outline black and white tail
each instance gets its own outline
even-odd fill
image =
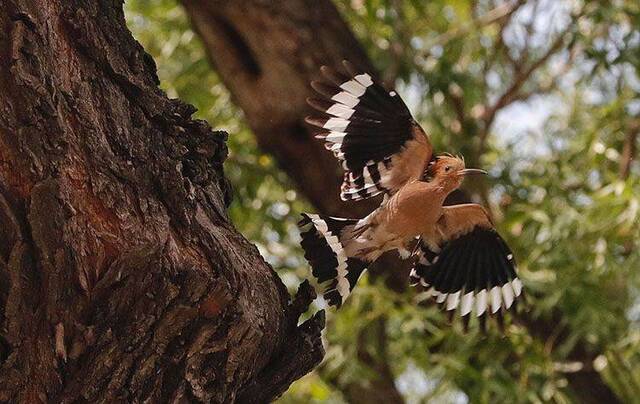
[[[313,214],[302,214],[303,218],[300,223],[302,240],[301,244],[305,252],[305,257],[312,267],[312,273],[319,284],[328,283],[323,290],[323,294],[329,305],[339,307],[346,299],[355,286],[359,278],[366,268],[367,263],[357,258],[347,256],[344,249],[345,234],[358,223],[358,219],[345,219]]]

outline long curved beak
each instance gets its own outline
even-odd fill
[[[463,176],[476,174],[480,174],[487,175],[487,172],[484,170],[480,169],[468,168],[467,168],[460,171],[459,170],[459,175]]]

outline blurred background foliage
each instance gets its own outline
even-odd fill
[[[534,1],[388,0],[338,0],[334,2],[388,82],[394,84],[439,149],[463,153],[468,164],[490,169],[490,179],[467,187],[474,197],[489,205],[501,231],[513,247],[529,297],[527,327],[515,320],[504,335],[494,326],[485,337],[474,329],[464,334],[459,323],[450,324],[434,305],[422,304],[422,296],[411,289],[401,295],[365,277],[346,306],[338,312],[330,312],[325,334],[327,354],[322,366],[293,385],[280,402],[348,402],[350,385],[373,383],[380,375],[366,364],[366,354],[388,361],[394,386],[406,402],[578,402],[567,381],[578,372],[597,372],[623,402],[640,402],[640,224],[640,166],[635,158],[640,128],[640,3],[635,0],[599,1],[543,0]],[[313,210],[269,157],[259,150],[239,110],[207,61],[205,53],[180,4],[174,0],[127,0],[126,7],[130,29],[156,61],[163,90],[198,107],[197,116],[230,133],[230,156],[224,168],[236,191],[230,214],[239,231],[254,242],[292,290],[309,271],[300,250],[296,223],[302,211]],[[373,324],[382,328],[384,345],[367,346],[359,331]],[[576,345],[592,359],[588,363],[575,355]]]

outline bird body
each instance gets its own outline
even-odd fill
[[[415,180],[403,186],[390,198],[356,225],[352,234],[358,236],[351,239],[347,238],[344,247],[348,255],[371,261],[373,261],[384,252],[395,249],[403,249],[419,236],[432,233],[442,213],[442,204],[446,196],[444,188],[436,183]]]
[[[312,83],[313,87],[325,98],[321,100],[308,100],[311,105],[325,114],[319,118],[308,118],[307,122],[322,129],[318,136],[342,163],[345,172],[341,192],[342,200],[358,200],[384,193],[382,205],[362,219],[346,219],[305,213],[301,222],[302,245],[315,277],[319,283],[329,283],[323,294],[330,305],[340,306],[349,294],[368,265],[388,250],[406,251],[413,248],[415,261],[410,277],[412,284],[423,286],[449,311],[458,309],[461,315],[467,316],[473,311],[479,316],[510,308],[521,293],[522,285],[515,272],[515,262],[512,252],[495,230],[487,210],[478,204],[443,206],[446,197],[460,186],[466,175],[485,172],[466,168],[463,159],[449,154],[434,155],[428,136],[415,121],[396,91],[387,91],[369,76],[345,62],[347,76],[323,67],[327,83]]]

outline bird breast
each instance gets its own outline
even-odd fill
[[[443,190],[435,184],[421,181],[415,181],[406,185],[397,192],[389,201],[384,209],[384,217],[382,221],[384,225],[385,230],[402,238],[412,238],[435,226],[442,213],[442,204],[446,196]]]

